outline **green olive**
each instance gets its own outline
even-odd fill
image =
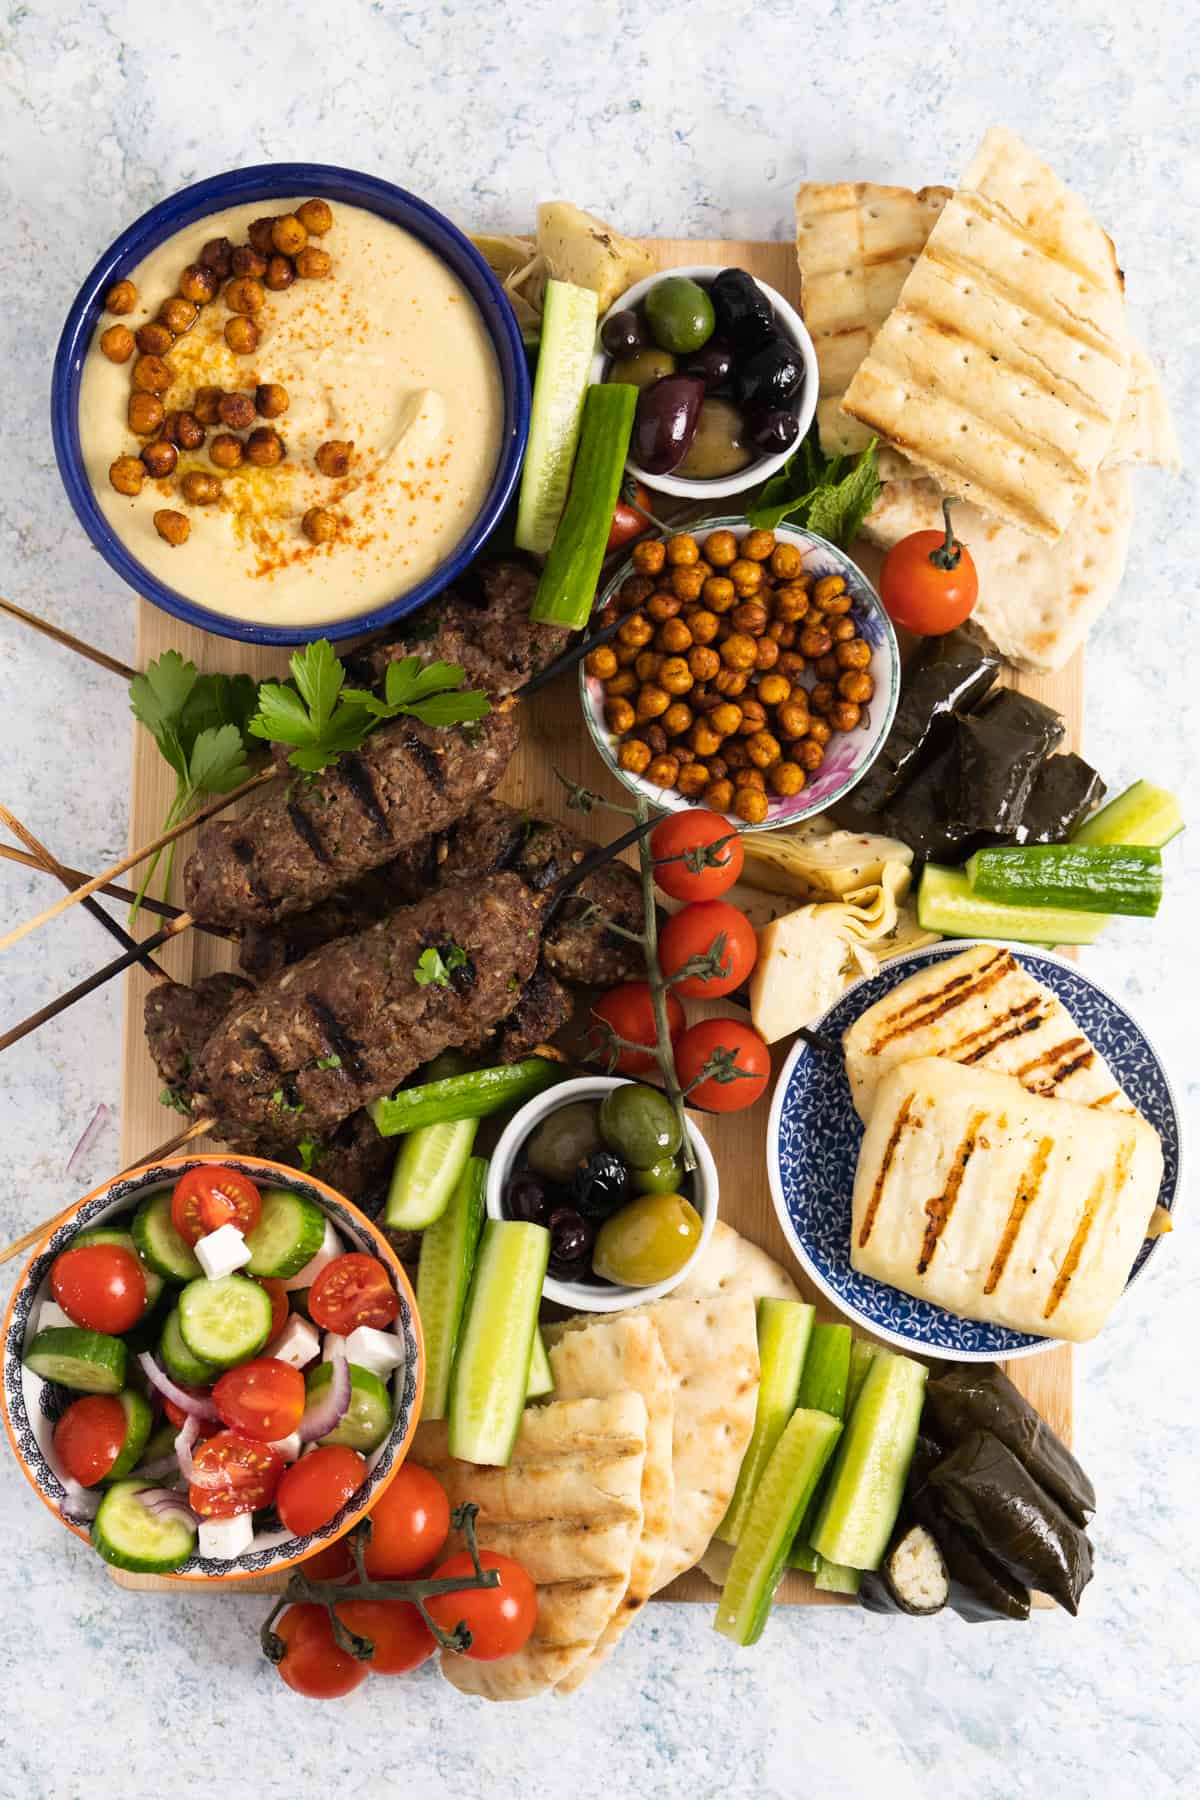
[[[739,410],[728,401],[718,397],[706,397],[702,403],[696,431],[690,447],[674,472],[681,476],[697,480],[714,479],[737,473],[755,460],[756,451],[745,442],[743,418]]]
[[[611,382],[630,384],[641,390],[649,387],[659,380],[674,373],[676,364],[674,356],[664,349],[646,348],[635,351],[629,356],[617,359],[610,367],[607,378]]]
[[[646,1194],[619,1209],[604,1222],[596,1236],[592,1264],[595,1275],[623,1286],[647,1287],[675,1276],[691,1257],[701,1234],[701,1219],[691,1204],[678,1193]]]
[[[682,1178],[681,1167],[674,1157],[667,1156],[660,1159],[648,1167],[632,1169],[633,1186],[639,1193],[656,1194],[677,1192]]]
[[[643,311],[654,341],[663,348],[678,354],[689,354],[701,348],[713,334],[715,320],[714,309],[708,293],[693,280],[683,276],[669,276],[655,284],[646,295]]]
[[[681,1148],[682,1134],[677,1113],[661,1091],[642,1083],[625,1083],[611,1090],[605,1097],[600,1109],[599,1129],[606,1144],[634,1168],[646,1169],[664,1157],[673,1157]]]
[[[590,1102],[581,1102],[561,1107],[547,1116],[529,1139],[526,1161],[533,1170],[553,1181],[563,1183],[570,1181],[577,1167],[601,1146],[597,1106]]]

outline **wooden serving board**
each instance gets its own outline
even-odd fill
[[[600,839],[606,828],[600,816],[568,815],[555,770],[602,793],[623,796],[592,749],[580,716],[576,679],[572,673],[535,698],[523,711],[522,743],[497,793],[502,799],[562,819]],[[721,1217],[776,1257],[797,1279],[822,1316],[837,1316],[796,1266],[777,1221],[768,1187],[765,1138],[770,1094],[743,1114],[704,1117],[703,1128],[721,1173]],[[161,1086],[145,1045],[141,1023],[148,976],[137,968],[127,978],[124,1032],[124,1084],[122,1114],[122,1163],[130,1164],[172,1135],[179,1118],[157,1102]],[[287,653],[264,651],[188,628],[139,599],[136,664],[141,667],[170,647],[207,670],[247,671],[259,677],[285,671]],[[704,263],[746,267],[799,305],[799,278],[791,244],[657,239],[650,246],[663,267]],[[1008,1372],[1054,1429],[1070,1442],[1073,1410],[1072,1351],[1064,1347],[1008,1365]],[[171,798],[174,779],[147,733],[135,726],[130,837],[131,849],[156,835]],[[171,975],[183,982],[235,964],[234,948],[221,940],[192,930],[160,954]],[[1079,748],[1082,716],[1082,658],[1079,654],[1062,674],[1051,679],[1019,678],[1020,688],[1053,705],[1067,721],[1067,747]],[[715,1590],[698,1570],[679,1579],[658,1598],[713,1601]],[[841,1604],[842,1597],[817,1593],[804,1578],[790,1574],[779,1593],[784,1602]],[[195,1583],[112,1571],[115,1580],[130,1589],[202,1591]],[[285,1584],[283,1576],[236,1583],[235,1591],[276,1591]],[[178,874],[191,843],[186,838],[181,845],[172,898],[178,900]],[[193,1147],[220,1148],[206,1138]],[[776,1046],[776,1069],[787,1050]],[[213,1592],[232,1591],[224,1583]]]

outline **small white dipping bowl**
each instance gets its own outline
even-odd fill
[[[701,480],[670,474],[650,475],[630,457],[625,465],[635,478],[656,491],[684,498],[704,500],[728,497],[755,487],[780,470],[805,436],[815,414],[818,397],[819,375],[815,349],[802,319],[788,301],[772,287],[755,277],[756,284],[773,306],[780,332],[799,352],[805,368],[797,416],[797,436],[786,450],[758,457],[745,468],[730,476]],[[605,314],[600,326],[612,315],[638,306],[652,288],[668,277],[687,277],[703,285],[712,282],[728,265],[691,265],[665,269],[631,286]],[[613,358],[600,348],[592,362],[591,379],[593,384],[602,382]]]
[[[575,1312],[612,1312],[665,1297],[678,1285],[711,1239],[718,1212],[719,1181],[713,1156],[693,1120],[688,1119],[688,1131],[697,1164],[693,1177],[693,1204],[701,1219],[702,1231],[691,1256],[681,1269],[662,1282],[643,1287],[620,1286],[608,1283],[567,1281],[546,1275],[543,1297]],[[491,1157],[486,1190],[486,1206],[489,1219],[505,1219],[502,1201],[509,1178],[525,1142],[548,1115],[566,1105],[589,1100],[600,1102],[611,1089],[636,1083],[622,1077],[594,1076],[562,1082],[530,1100],[516,1113],[504,1131]]]

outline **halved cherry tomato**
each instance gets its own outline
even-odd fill
[[[200,1165],[186,1172],[177,1184],[172,1195],[171,1210],[172,1223],[190,1245],[229,1222],[245,1235],[257,1224],[261,1211],[261,1201],[258,1189],[249,1179],[234,1170],[219,1166]]]
[[[281,1457],[267,1445],[232,1430],[223,1430],[204,1442],[192,1453],[197,1477],[189,1484],[189,1506],[201,1517],[221,1519],[264,1508],[274,1499],[286,1465]]]
[[[502,1578],[497,1588],[469,1590],[434,1596],[425,1602],[430,1615],[446,1631],[451,1632],[460,1621],[465,1623],[473,1640],[464,1654],[476,1660],[490,1661],[519,1652],[533,1632],[537,1610],[536,1587],[522,1566],[509,1556],[481,1550],[479,1559],[483,1569],[499,1569]],[[473,1574],[473,1564],[468,1551],[455,1554],[434,1570],[434,1579],[459,1578]]]
[[[651,990],[646,982],[631,981],[620,984],[591,1002],[591,1015],[595,1023],[589,1033],[589,1043],[596,1055],[607,1065],[611,1053],[606,1025],[617,1036],[632,1042],[650,1045],[658,1043]],[[653,1055],[621,1049],[616,1053],[615,1072],[630,1075],[647,1072],[656,1067]],[[669,1033],[673,1044],[685,1026],[685,1014],[681,1003],[673,991],[667,990],[666,1005]]]
[[[901,539],[888,551],[880,571],[879,587],[884,606],[894,623],[923,635],[942,635],[962,623],[972,611],[978,596],[978,574],[969,550],[954,536],[949,511],[953,497],[943,500],[944,530],[920,530]]]
[[[766,1087],[770,1074],[770,1057],[766,1043],[756,1031],[732,1018],[703,1020],[690,1027],[681,1037],[675,1053],[677,1075],[689,1103],[714,1112],[729,1112],[742,1110],[754,1104]],[[692,1087],[706,1065],[721,1050],[731,1052],[736,1073],[724,1081],[712,1076]]]
[[[370,1640],[373,1645],[373,1653],[366,1665],[372,1673],[382,1675],[395,1675],[408,1673],[428,1660],[437,1648],[436,1641],[416,1605],[400,1600],[376,1599],[354,1599],[338,1602],[337,1615],[348,1629]]]
[[[723,973],[709,977],[693,974],[672,982],[674,991],[684,997],[716,999],[732,993],[749,977],[757,958],[757,939],[749,920],[738,908],[722,900],[710,900],[690,903],[666,922],[659,937],[659,960],[664,975],[671,978],[693,958],[702,957],[715,950],[719,939],[725,939],[719,958]]]
[[[308,1310],[311,1321],[323,1329],[345,1335],[359,1325],[383,1329],[399,1314],[400,1302],[384,1266],[377,1258],[361,1253],[349,1253],[334,1259],[319,1273],[309,1289]]]
[[[113,1396],[90,1395],[73,1400],[54,1427],[54,1446],[66,1474],[83,1486],[91,1486],[103,1479],[112,1467],[124,1444],[127,1426],[126,1414],[119,1401]]]
[[[652,520],[643,515],[651,509],[651,498],[647,491],[640,483],[633,488],[633,505],[624,497],[619,499],[615,509],[605,552],[606,556],[617,549],[639,537],[652,528]]]
[[[650,847],[655,863],[655,880],[664,893],[681,900],[694,901],[714,899],[724,893],[739,879],[744,863],[744,852],[740,836],[725,818],[698,807],[670,814],[651,832]],[[716,865],[694,867],[704,851],[711,851]],[[713,844],[721,844],[718,850],[710,850]]]
[[[170,1399],[164,1399],[164,1410],[167,1418],[178,1429],[182,1429],[189,1416],[183,1409]],[[223,1429],[220,1419],[197,1419],[200,1438],[211,1438]],[[178,1382],[178,1386],[184,1387],[186,1392],[202,1397],[207,1397],[208,1391],[202,1388],[195,1388]]]
[[[304,1413],[306,1393],[304,1376],[299,1370],[275,1358],[265,1355],[226,1371],[214,1384],[212,1398],[222,1422],[258,1442],[273,1443],[295,1431]]]
[[[131,1328],[143,1315],[146,1305],[146,1284],[141,1264],[133,1253],[119,1245],[96,1243],[65,1250],[55,1260],[51,1269],[51,1286],[56,1302],[76,1324],[102,1333],[119,1334]]]
[[[272,1312],[269,1343],[276,1338],[287,1322],[290,1310],[288,1291],[283,1280],[274,1278],[252,1277],[254,1281],[266,1291],[271,1302]]]
[[[366,1460],[350,1447],[329,1445],[317,1448],[286,1469],[275,1496],[277,1512],[285,1528],[296,1536],[308,1535],[326,1525],[361,1485],[367,1474]]]
[[[316,1601],[290,1605],[273,1627],[286,1646],[285,1655],[276,1666],[284,1682],[297,1693],[307,1697],[326,1699],[345,1696],[366,1680],[371,1664],[356,1658],[337,1644],[328,1610]]]
[[[373,1579],[406,1579],[432,1563],[442,1550],[450,1529],[450,1508],[446,1491],[434,1475],[412,1463],[405,1463],[370,1512],[371,1530],[364,1554],[365,1571]]]

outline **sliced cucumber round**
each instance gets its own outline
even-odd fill
[[[80,1327],[47,1327],[36,1334],[24,1357],[24,1365],[41,1378],[84,1393],[117,1394],[124,1388],[127,1357],[126,1346],[119,1338]]]
[[[72,1241],[71,1247],[75,1248],[89,1244],[108,1244],[127,1249],[138,1261],[141,1268],[146,1290],[146,1313],[152,1310],[162,1293],[165,1284],[162,1275],[141,1257],[131,1232],[114,1228],[97,1227],[78,1234]]]
[[[258,1353],[271,1334],[272,1304],[266,1289],[243,1277],[232,1274],[213,1279],[202,1279],[191,1283],[181,1292],[177,1316],[183,1345],[194,1357],[219,1369],[235,1366]]]
[[[147,1399],[139,1392],[127,1389],[118,1396],[126,1418],[126,1432],[122,1447],[105,1480],[110,1482],[118,1480],[129,1474],[139,1463],[150,1436],[153,1420],[153,1411]]]
[[[289,1190],[268,1188],[262,1191],[260,1219],[244,1239],[252,1255],[246,1267],[247,1273],[260,1277],[286,1279],[300,1272],[322,1246],[326,1216],[315,1203]]]
[[[193,1355],[184,1342],[180,1328],[179,1311],[178,1306],[168,1315],[158,1347],[161,1360],[166,1371],[173,1380],[192,1386],[210,1386],[219,1373],[219,1369],[212,1364]]]
[[[392,1402],[384,1383],[372,1372],[359,1365],[350,1364],[351,1400],[347,1411],[335,1429],[319,1440],[324,1445],[345,1445],[366,1455],[382,1443],[391,1427],[393,1413]],[[323,1362],[312,1369],[306,1379],[307,1396],[310,1402],[318,1398],[332,1380],[332,1364]]]
[[[137,1250],[144,1262],[167,1281],[182,1283],[193,1280],[204,1273],[190,1246],[178,1231],[171,1218],[171,1194],[163,1189],[143,1201],[132,1221],[131,1232]]]
[[[160,1518],[148,1510],[138,1496],[146,1490],[146,1482],[125,1480],[117,1483],[104,1495],[91,1528],[92,1543],[103,1559],[111,1565],[130,1571],[148,1573],[167,1573],[181,1566],[192,1553],[197,1537],[197,1527],[177,1513]]]

